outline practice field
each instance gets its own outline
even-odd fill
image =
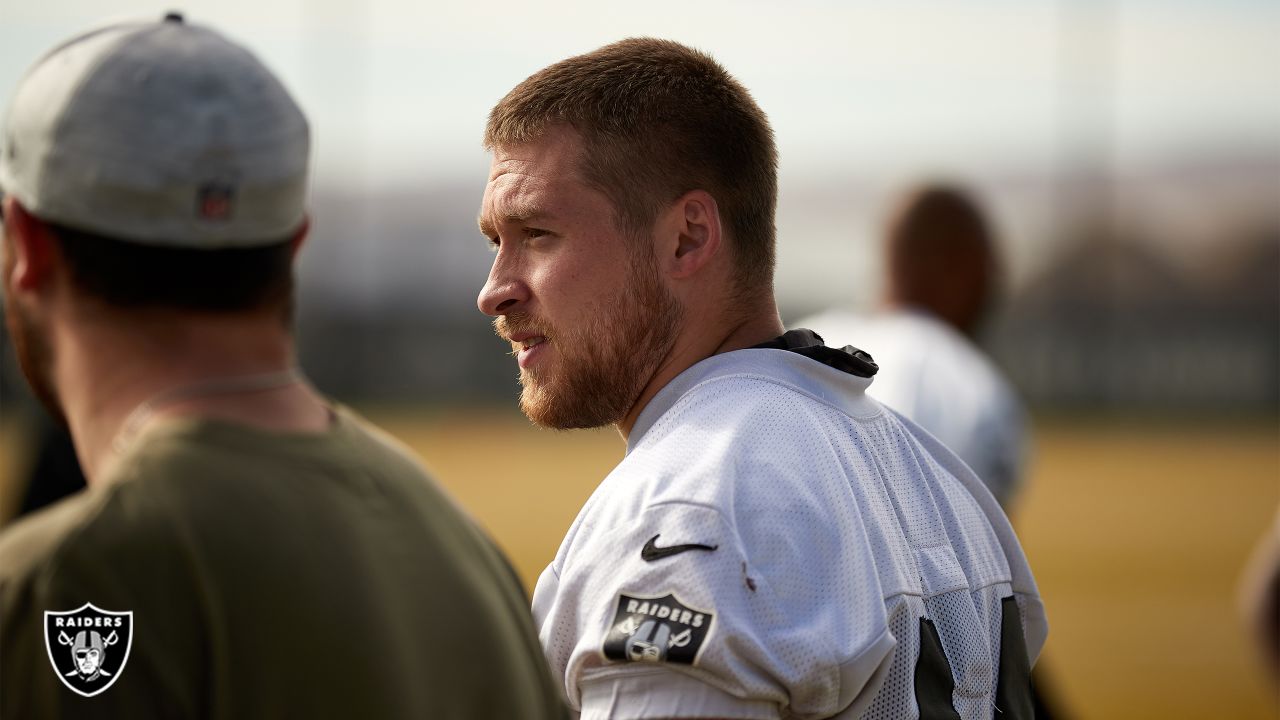
[[[1048,606],[1051,629],[1044,662],[1052,693],[1076,719],[1195,718],[1280,718],[1275,691],[1268,690],[1235,609],[1238,579],[1250,548],[1274,516],[1280,497],[1280,434],[1274,424],[1228,424],[1207,427],[1151,426],[1079,420],[1038,423],[1031,477],[1014,517]],[[530,588],[594,485],[622,456],[623,444],[614,431],[559,433],[534,429],[514,412],[464,413],[438,411],[425,415],[371,411],[370,416],[421,454],[443,484],[499,541]],[[0,432],[0,477],[14,466],[20,434]]]

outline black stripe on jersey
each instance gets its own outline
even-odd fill
[[[1031,686],[1031,673],[1019,608],[1014,597],[1010,596],[1002,599],[1001,648],[996,699],[997,717],[1001,720],[1034,720]]]
[[[944,652],[937,629],[931,620],[921,617],[920,622],[920,651],[915,671],[914,685],[920,720],[962,720],[952,704],[954,684],[951,668]]]
[[[1002,720],[1034,720],[1029,662],[1019,609],[1015,598],[1011,596],[1003,599],[1001,609],[1001,647],[997,685],[995,716]],[[920,652],[916,667],[914,682],[920,720],[961,720],[952,703],[954,684],[951,668],[944,652],[937,629],[930,619],[920,618]]]

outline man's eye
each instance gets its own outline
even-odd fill
[[[542,237],[551,234],[550,231],[538,228],[525,228],[524,231],[526,238],[532,239]]]
[[[487,243],[490,250],[495,251],[500,247],[501,243],[500,237],[496,236],[486,236]]]

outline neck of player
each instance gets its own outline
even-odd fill
[[[650,401],[671,381],[693,365],[711,356],[747,348],[774,339],[785,331],[774,299],[771,294],[753,301],[745,307],[739,306],[727,311],[715,312],[714,304],[691,303],[685,306],[686,318],[671,352],[652,376],[629,411],[616,425],[623,439],[627,440],[638,418]]]
[[[171,311],[141,311],[124,318],[72,320],[60,326],[54,370],[60,404],[67,420],[84,474],[91,484],[101,479],[120,455],[118,438],[128,418],[146,417],[128,432],[134,436],[159,419],[181,416],[217,419],[282,432],[321,432],[330,424],[328,405],[302,378],[254,383],[253,378],[282,378],[296,363],[292,338],[278,313],[224,314]],[[147,413],[134,413],[145,404]]]

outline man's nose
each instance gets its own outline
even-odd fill
[[[498,316],[514,312],[529,300],[530,294],[528,286],[520,276],[511,262],[500,254],[495,260],[486,283],[482,288],[477,299],[477,306],[481,312],[491,316]]]

